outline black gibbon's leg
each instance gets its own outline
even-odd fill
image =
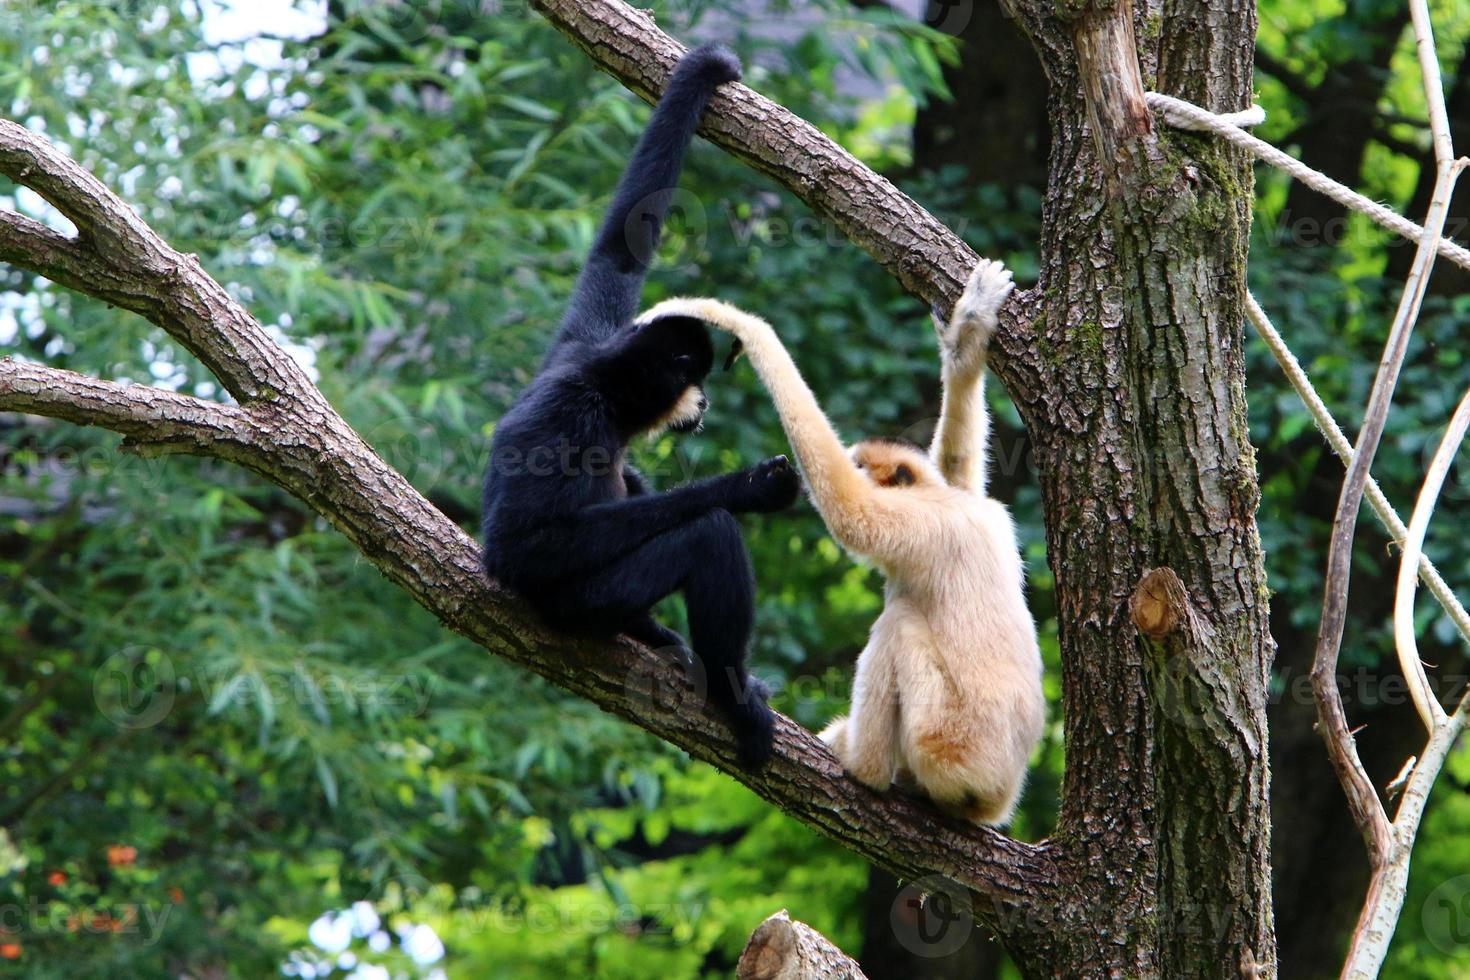
[[[737,747],[742,763],[754,769],[763,764],[770,755],[774,719],[766,702],[767,688],[746,672],[745,659],[754,619],[754,573],[736,521],[726,510],[714,510],[686,524],[655,537],[607,567],[554,590],[547,613],[553,622],[568,628],[620,631],[643,620],[652,606],[672,592],[681,592],[685,600],[693,648],[703,664],[710,698],[729,716],[737,732]]]
[[[523,550],[531,556],[526,568],[537,578],[557,580],[593,576],[660,535],[682,528],[716,509],[740,512],[777,510],[789,506],[799,492],[799,478],[784,456],[775,457],[742,471],[696,481],[658,494],[641,494],[594,505],[549,521],[525,535]],[[619,621],[616,629],[624,629],[627,623]]]
[[[681,635],[658,622],[651,614],[646,614],[628,623],[622,628],[622,632],[634,639],[656,650],[674,647],[687,650],[689,646]]]

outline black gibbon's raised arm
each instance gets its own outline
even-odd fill
[[[748,675],[745,660],[754,614],[754,577],[734,513],[779,510],[795,502],[800,480],[782,456],[745,471],[696,482],[658,494],[624,461],[628,442],[638,434],[696,430],[707,405],[702,386],[714,358],[706,325],[697,319],[673,316],[643,327],[632,322],[688,142],[715,87],[741,77],[740,61],[724,48],[709,45],[682,58],[627,167],[543,368],[496,426],[484,488],[483,511],[486,571],[524,596],[554,627],[608,636],[622,631],[651,646],[686,649],[683,638],[654,621],[650,609],[675,591],[685,597],[693,649],[705,668],[709,696],[735,726],[739,757],[749,767],[762,765],[771,752],[773,722],[764,687]]]
[[[896,782],[918,787],[945,809],[982,823],[1007,823],[1023,786],[1028,760],[1043,731],[1044,703],[1036,628],[1025,602],[1023,569],[1010,516],[1003,505],[985,496],[985,441],[990,424],[981,386],[996,312],[1012,288],[1010,274],[997,262],[980,262],[948,323],[937,323],[945,383],[943,416],[928,454],[902,441],[867,440],[847,451],[769,323],[715,300],[682,299],[663,302],[639,318],[647,325],[694,316],[736,336],[771,393],[815,504],[834,537],[846,548],[877,563],[887,578],[885,606],[857,663],[850,717],[835,720],[821,735],[854,777],[881,790]]]

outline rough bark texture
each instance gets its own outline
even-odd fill
[[[790,919],[786,911],[782,910],[766,920],[753,932],[737,965],[737,980],[866,980],[866,976],[855,962],[819,933],[804,923]]]
[[[1109,896],[1104,908],[1083,908],[1053,968],[1063,975],[1107,975],[1103,962],[1126,976],[1233,977],[1247,959],[1275,973],[1271,922],[1265,688],[1270,655],[1265,579],[1253,515],[1258,495],[1243,394],[1242,306],[1251,192],[1250,165],[1240,154],[1211,140],[1149,126],[1138,83],[1222,112],[1249,105],[1255,8],[1245,0],[1097,5],[1063,17],[1052,6],[1018,1],[1011,4],[1033,38],[1051,82],[1052,160],[1044,217],[1040,315],[1033,327],[1047,375],[1039,389],[1011,389],[1036,443],[1061,631],[1068,762],[1058,836],[1066,874],[1088,894]],[[1182,586],[1189,628],[1146,640],[1129,617],[1130,600],[1148,569],[1167,568]]]
[[[0,122],[0,172],[39,191],[77,224],[74,241],[0,213],[0,258],[144,315],[169,331],[222,377],[239,408],[97,382],[60,370],[0,360],[0,406],[122,430],[137,447],[215,455],[247,466],[305,500],[446,625],[730,773],[777,806],[907,880],[943,874],[968,891],[976,918],[991,927],[1028,977],[1240,977],[1244,963],[1273,976],[1264,697],[1269,652],[1264,577],[1253,517],[1257,492],[1244,415],[1241,309],[1251,187],[1248,161],[1207,138],[1159,131],[1143,103],[1143,84],[1221,111],[1248,103],[1255,9],[1245,0],[1160,0],[1092,7],[1012,0],[1010,8],[1034,42],[1051,85],[1052,148],[1040,286],[1005,307],[995,367],[1019,405],[1037,449],[1061,625],[1068,765],[1055,838],[1036,846],[945,820],[923,803],[872,792],[845,778],[831,755],[803,728],[779,718],[775,761],[757,776],[735,767],[728,734],[675,666],[630,643],[571,642],[536,626],[516,599],[480,575],[477,547],[354,434],[253,319],[189,258],[171,250],[93,178],[21,126]],[[947,308],[975,258],[951,231],[810,126],[740,85],[715,98],[703,131],[828,216],[919,297]],[[559,29],[645,98],[659,91],[680,49],[644,15],[614,0],[532,0]],[[1130,616],[1130,599],[1151,569],[1140,604],[1165,595],[1173,623],[1150,619],[1147,639]]]

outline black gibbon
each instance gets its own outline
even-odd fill
[[[916,786],[945,810],[986,825],[1008,822],[1022,788],[1030,755],[1042,735],[1045,709],[1036,628],[1023,596],[1024,573],[1012,522],[1005,506],[986,495],[986,445],[990,420],[983,395],[983,378],[998,308],[1014,286],[1001,263],[983,261],[976,267],[949,323],[936,320],[942,360],[943,404],[939,426],[928,452],[904,442],[871,439],[846,450],[775,333],[765,321],[715,300],[671,300],[653,307],[644,320],[679,315],[697,318],[735,335],[772,395],[814,503],[839,544],[876,564],[886,577],[885,605],[858,660],[849,717],[834,720],[821,735],[854,778],[874,787]]]
[[[714,88],[741,76],[740,61],[724,47],[705,46],[682,57],[621,179],[550,351],[540,371],[495,427],[483,497],[484,565],[487,573],[523,596],[556,629],[611,636],[621,631],[650,646],[687,648],[682,638],[653,619],[650,608],[675,591],[684,594],[693,649],[704,665],[711,700],[725,712],[736,730],[739,760],[753,769],[765,763],[772,748],[773,719],[764,685],[748,675],[745,662],[754,616],[754,576],[733,512],[774,512],[795,503],[800,479],[783,455],[742,471],[655,493],[625,460],[626,445],[639,434],[696,430],[708,405],[701,385],[713,362],[713,345],[702,321],[680,315],[634,324],[640,293],[687,147]]]

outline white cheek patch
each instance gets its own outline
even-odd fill
[[[701,419],[703,411],[703,393],[697,385],[690,385],[683,392],[670,410],[653,423],[648,432],[650,439],[657,436],[670,428],[693,423]]]

